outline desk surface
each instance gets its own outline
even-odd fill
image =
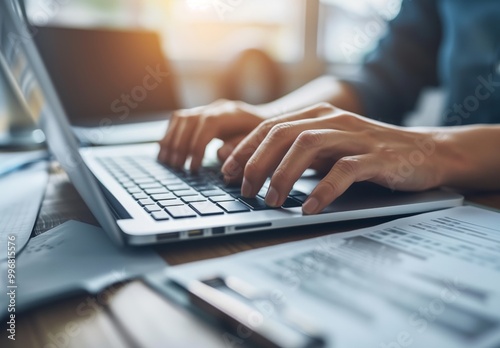
[[[112,286],[97,296],[77,296],[41,307],[26,313],[17,314],[16,342],[8,341],[4,329],[0,339],[0,346],[5,347],[39,348],[70,347],[157,347],[222,347],[227,345],[223,333],[210,329],[207,325],[176,306],[165,301],[154,292],[138,281]],[[335,223],[312,228],[308,227],[262,232],[156,246],[158,253],[171,265],[223,256],[246,250],[370,226],[390,220],[392,218],[379,218],[367,220]],[[51,227],[69,217],[86,222],[95,223],[95,221],[63,174],[53,174],[40,215],[36,231],[40,232]],[[466,194],[467,200],[479,204],[500,209],[500,193]],[[57,213],[63,199],[70,199],[77,210],[63,214]]]

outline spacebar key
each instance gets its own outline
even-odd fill
[[[252,198],[240,197],[238,199],[247,205],[254,210],[262,210],[273,209],[275,208],[266,205],[264,201],[264,200],[259,197]]]

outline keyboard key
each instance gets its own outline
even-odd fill
[[[136,187],[136,184],[132,181],[126,181],[124,182],[120,182],[123,187],[126,188]]]
[[[203,195],[207,197],[222,196],[226,194],[227,193],[219,189],[214,189],[216,190],[201,191],[199,192]]]
[[[301,207],[302,205],[302,203],[296,200],[291,197],[287,197],[287,198],[283,204],[282,207],[284,208],[288,208]]]
[[[112,173],[113,176],[120,182],[130,181],[129,176],[125,173],[119,170],[113,170]]]
[[[231,195],[227,194],[220,196],[209,197],[210,201],[215,202],[233,201],[236,200]]]
[[[222,189],[229,194],[240,194],[241,192],[241,188],[239,187],[223,187]]]
[[[225,186],[224,176],[220,173],[219,174],[211,176],[210,179],[213,184],[217,186]]]
[[[184,218],[195,217],[197,216],[195,212],[188,206],[184,205],[180,206],[173,206],[165,208],[166,211],[174,218]]]
[[[186,173],[183,169],[177,169],[173,168],[171,169],[170,169],[177,177],[182,178],[186,177],[190,174]]]
[[[153,194],[152,193],[151,198],[155,201],[157,201],[174,199],[177,197],[172,193],[168,192],[169,193]]]
[[[184,179],[185,182],[192,186],[192,185],[201,184],[205,184],[207,180],[205,179],[207,178],[197,176],[193,176]]]
[[[143,190],[148,194],[151,195],[162,194],[166,194],[170,192],[166,189],[167,188],[161,187],[159,188],[151,188]]]
[[[305,201],[308,197],[307,195],[303,194],[299,195],[293,196],[294,199],[300,201],[298,202],[304,203]]]
[[[185,205],[180,199],[176,198],[175,199],[163,200],[157,202],[157,203],[159,206],[164,208],[167,207],[181,205]]]
[[[179,197],[194,196],[198,195],[198,192],[193,189],[189,188],[190,189],[175,191],[173,191],[174,194]]]
[[[223,208],[226,212],[231,213],[247,212],[251,210],[245,205],[237,201],[228,201],[226,202],[219,202],[218,205]]]
[[[155,204],[155,202],[149,198],[145,198],[147,199],[142,199],[138,200],[138,203],[142,206],[151,205]]]
[[[294,189],[292,189],[289,194],[289,196],[295,197],[293,196],[299,196],[306,195],[306,194],[298,190]]]
[[[167,220],[169,220],[170,216],[169,214],[164,211],[158,211],[160,212],[155,212],[151,214],[152,218],[158,221]]]
[[[147,196],[146,194],[142,192],[140,193],[136,193],[131,196],[136,200],[144,199],[148,198],[148,194]]]
[[[142,170],[138,169],[132,164],[128,165],[124,166],[126,165],[121,166],[122,171],[135,180],[145,180],[151,178],[150,175],[145,174]]]
[[[136,187],[132,187],[125,189],[131,194],[140,193],[144,192],[139,187],[135,186]]]
[[[153,176],[159,181],[163,183],[162,181],[168,182],[172,183],[173,180],[179,180],[175,175],[167,172],[161,173],[152,172],[151,175]]]
[[[150,177],[142,177],[140,178],[135,178],[134,181],[137,184],[145,184],[157,182],[156,181],[154,178]]]
[[[143,207],[145,211],[146,210],[149,213],[157,212],[161,211],[161,208],[155,204],[153,205],[147,205]]]
[[[199,214],[203,216],[214,215],[222,214],[224,213],[222,209],[214,204],[215,203],[207,202],[195,202],[190,204],[191,207],[196,210]]]
[[[239,200],[246,204],[254,210],[261,210],[274,209],[271,207],[267,206],[262,198],[258,197],[252,198],[240,197]]]
[[[202,202],[207,200],[204,196],[197,194],[199,195],[188,196],[182,197],[182,201],[183,201],[186,203],[198,202]]]
[[[160,179],[160,182],[161,184],[166,186],[173,185],[183,184],[182,180],[179,179],[174,176],[173,178],[165,179]]]
[[[184,183],[176,183],[178,184],[165,185],[167,189],[171,190],[169,191],[175,191],[191,189],[189,188],[191,187]]]
[[[128,174],[120,169],[120,167],[116,166],[105,166],[112,174],[114,176],[118,179],[121,177],[128,177]]]
[[[208,191],[217,189],[218,188],[214,186],[209,184],[204,183],[200,184],[189,184],[198,191]]]
[[[151,174],[154,173],[161,173],[165,171],[165,168],[160,165],[159,163],[153,161],[149,160],[139,161],[135,161],[137,165],[141,167],[142,169]]]
[[[162,188],[164,187],[160,184],[156,182],[152,183],[142,184],[139,184],[139,188],[140,187],[145,190],[146,189],[153,189],[158,188]]]

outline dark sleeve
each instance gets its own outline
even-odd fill
[[[401,124],[405,113],[413,109],[423,88],[427,86],[438,86],[437,65],[439,48],[441,41],[441,23],[440,18],[435,0],[403,0],[401,11],[396,18],[389,23],[389,29],[387,34],[379,43],[377,48],[367,56],[361,70],[356,76],[342,79],[352,85],[360,98],[365,116],[390,123]]]

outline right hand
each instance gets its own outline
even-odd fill
[[[257,108],[243,102],[223,100],[219,100],[206,106],[176,111],[171,118],[166,134],[160,142],[160,151],[158,157],[159,161],[163,162],[172,167],[182,168],[188,158],[191,158],[190,170],[196,172],[200,167],[205,153],[205,149],[209,142],[215,138],[223,140],[224,144],[218,151],[219,161],[224,162],[241,140],[260,124],[265,118],[259,114]]]

